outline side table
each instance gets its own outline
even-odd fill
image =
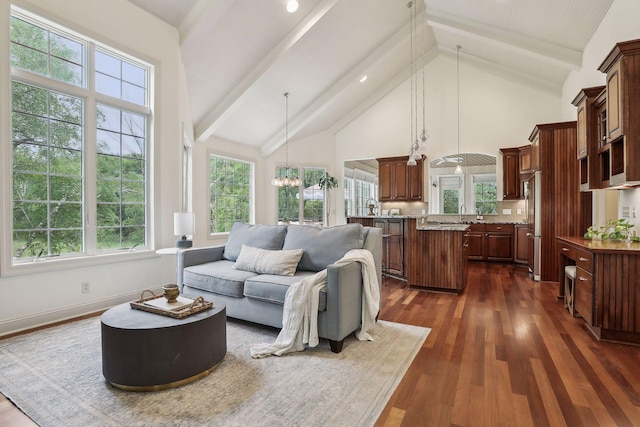
[[[226,307],[223,301],[214,300],[212,308],[181,319],[177,319],[131,308],[129,303],[120,304],[106,311],[101,318],[103,376],[115,387],[129,391],[156,391],[180,386],[192,382],[209,374],[226,355]]]

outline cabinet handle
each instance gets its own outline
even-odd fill
[[[533,236],[532,233],[527,233],[526,236],[528,237],[532,237]]]
[[[464,248],[468,248],[469,246],[469,245],[466,241],[463,245]]]
[[[579,261],[587,261],[588,259],[581,256],[579,257]]]
[[[569,249],[565,247],[564,246],[561,250],[565,252],[567,252],[571,249]]]
[[[578,280],[583,281],[588,281],[588,279],[584,277],[580,276],[579,275]]]
[[[495,228],[498,230],[501,230],[503,228],[499,226]]]

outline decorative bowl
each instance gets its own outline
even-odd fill
[[[177,298],[179,295],[179,289],[177,285],[173,284],[168,284],[170,285],[164,285],[163,288],[163,292],[164,296],[167,300],[170,303],[175,302]]]

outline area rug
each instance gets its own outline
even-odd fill
[[[191,384],[165,391],[142,393],[120,391],[110,386],[102,376],[100,320],[96,317],[17,337],[0,342],[0,391],[37,423],[43,427],[76,426],[319,426],[368,426],[374,424],[403,375],[429,333],[431,329],[379,321],[373,332],[374,342],[361,342],[352,337],[346,339],[343,351],[337,355],[331,352],[325,339],[318,347],[280,357],[252,359],[249,352],[250,344],[274,341],[278,330],[231,320],[227,322],[228,351],[222,362],[210,375]]]

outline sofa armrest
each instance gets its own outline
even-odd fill
[[[323,316],[325,324],[326,338],[336,341],[340,341],[358,328],[361,322],[362,308],[362,288],[363,284],[362,277],[361,264],[355,261],[339,266],[330,264],[327,268],[327,306],[325,316]]]
[[[183,272],[184,268],[195,265],[222,260],[224,251],[224,245],[216,245],[218,246],[213,246],[198,248],[192,248],[178,251],[177,256],[177,284],[181,291],[182,290],[183,282]]]

